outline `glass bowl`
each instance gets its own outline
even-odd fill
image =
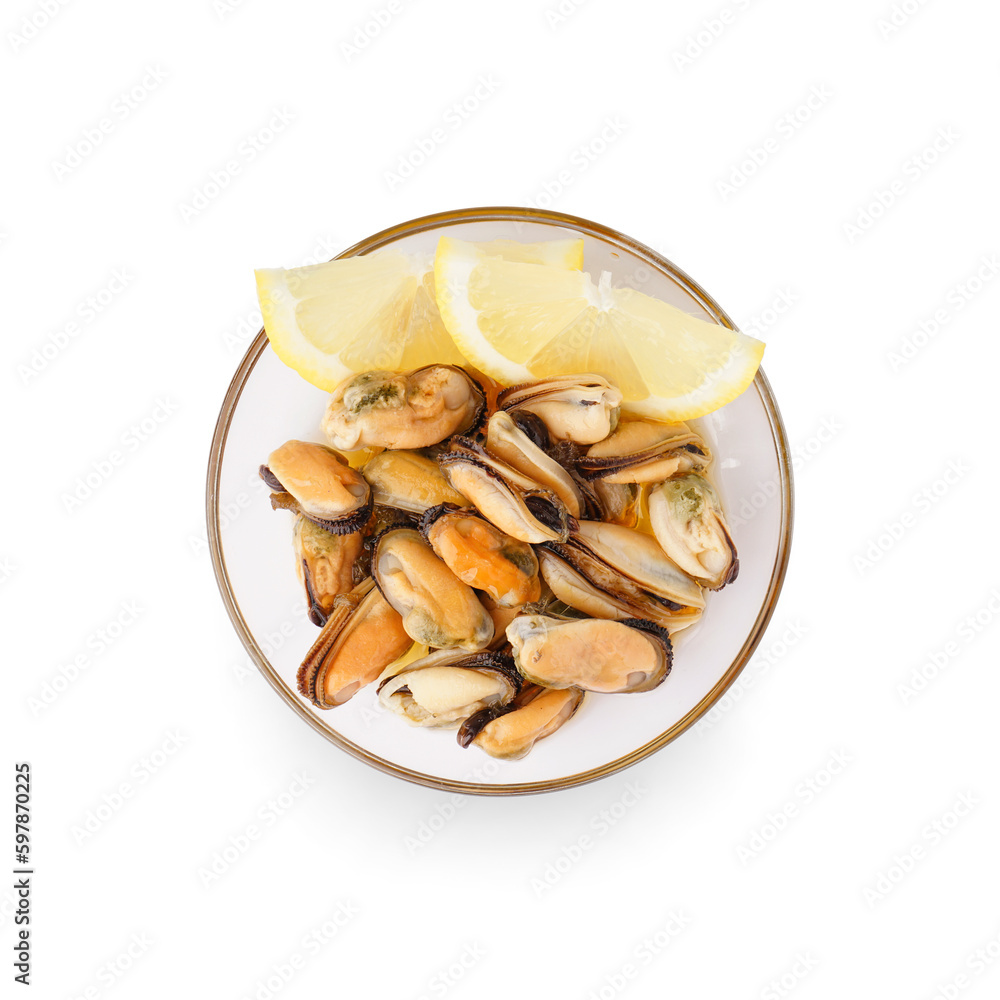
[[[295,672],[318,631],[306,618],[304,598],[294,571],[289,515],[271,510],[268,492],[256,471],[269,452],[286,439],[324,440],[318,426],[328,397],[278,360],[262,329],[245,355],[226,394],[212,441],[207,484],[208,533],[214,568],[226,608],[246,651],[280,697],[309,725],[336,746],[372,766],[406,780],[450,791],[487,794],[523,794],[561,789],[610,775],[647,757],[684,733],[722,696],[746,664],[763,636],[781,588],[789,554],[792,519],[792,488],[788,444],[779,411],[762,370],[749,390],[720,410],[694,422],[715,455],[711,473],[722,498],[740,558],[739,579],[719,593],[710,593],[703,619],[675,637],[674,665],[668,680],[651,692],[632,695],[589,695],[575,717],[520,761],[497,761],[474,747],[460,749],[453,732],[414,728],[379,708],[372,684],[336,710],[318,710],[297,693]],[[433,251],[441,233],[476,242],[502,238],[532,241],[580,236],[584,239],[586,271],[610,271],[613,283],[635,287],[702,318],[733,327],[720,306],[684,272],[651,249],[605,226],[555,212],[509,207],[491,207],[446,212],[410,221],[373,235],[345,251],[341,257],[370,253],[391,246],[406,252]]]

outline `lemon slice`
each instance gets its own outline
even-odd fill
[[[753,382],[765,345],[738,332],[692,316],[660,300],[631,289],[611,287],[609,271],[602,274],[596,285],[588,274],[564,268],[510,261],[487,255],[474,245],[443,236],[439,242],[435,266],[435,283],[441,318],[459,349],[473,365],[507,385],[575,372],[600,373],[621,389],[628,412],[670,422],[688,420],[719,408],[743,392]]]
[[[278,357],[315,386],[331,391],[352,373],[375,369],[405,370],[431,363],[467,364],[444,325],[436,303],[432,257],[428,254],[407,254],[391,250],[292,269],[263,269],[255,272],[265,331]],[[535,262],[557,268],[582,267],[583,243],[582,239],[529,243],[501,240],[476,245],[484,256]]]
[[[574,239],[555,240],[533,243],[524,243],[508,239],[498,239],[488,242],[479,242],[472,244],[486,256],[499,256],[508,261],[550,265],[566,269],[583,270],[583,241],[580,237]]]

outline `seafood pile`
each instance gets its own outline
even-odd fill
[[[472,370],[449,365],[430,365],[406,372],[370,371],[347,378],[333,393],[321,423],[327,444],[290,440],[272,452],[259,474],[272,491],[272,507],[294,512],[293,545],[311,619],[321,630],[298,671],[298,691],[322,710],[342,705],[374,682],[380,704],[417,727],[458,728],[458,742],[502,759],[519,759],[574,716],[587,693],[647,692],[662,683],[672,667],[672,635],[700,619],[706,594],[736,580],[739,562],[717,494],[706,477],[711,457],[703,440],[689,426],[622,417],[620,391],[602,377],[580,373],[507,388]]]

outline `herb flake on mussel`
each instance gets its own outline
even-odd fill
[[[419,449],[437,444],[453,434],[465,432],[475,425],[483,411],[485,400],[481,387],[464,369],[451,365],[429,365],[404,372],[382,370],[370,371],[349,377],[333,391],[322,422],[323,431],[333,446],[349,452],[369,446],[396,449]]]
[[[739,559],[717,493],[704,477],[693,474],[669,480],[651,490],[648,499],[649,518],[657,541],[670,558],[685,572],[708,588],[717,590],[736,580],[739,568]]]

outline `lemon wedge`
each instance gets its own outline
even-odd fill
[[[584,244],[582,238],[576,238],[532,243],[523,243],[509,239],[498,239],[488,242],[479,242],[472,244],[485,256],[499,256],[507,261],[541,264],[567,269],[582,270],[583,262]]]
[[[467,363],[444,326],[436,302],[432,256],[428,254],[405,254],[391,249],[367,255],[337,259],[325,263],[292,269],[264,269],[255,271],[258,295],[267,336],[278,357],[314,385],[330,391],[353,373],[373,369],[406,370],[432,363]],[[583,245],[581,238],[534,243],[500,240],[474,245],[485,258],[509,259],[562,269],[582,267]]]
[[[474,366],[502,382],[512,384],[575,372],[593,372],[604,376],[622,391],[628,412],[670,422],[685,421],[717,409],[743,392],[752,382],[763,354],[764,344],[729,328],[694,317],[660,300],[631,289],[612,287],[608,271],[596,283],[582,271],[492,257],[475,245],[444,236],[439,241],[435,264],[435,284],[440,314],[457,347]]]

